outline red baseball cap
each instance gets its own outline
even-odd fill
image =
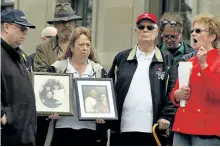
[[[136,24],[138,24],[140,21],[145,20],[149,20],[155,23],[157,23],[157,19],[155,15],[151,13],[146,12],[144,13],[139,15],[137,18]]]

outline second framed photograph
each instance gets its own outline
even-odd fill
[[[75,78],[74,81],[76,96],[78,110],[79,116],[79,120],[95,120],[99,118],[107,120],[117,120],[118,118],[116,105],[115,96],[112,79],[106,78]]]

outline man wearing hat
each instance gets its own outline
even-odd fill
[[[138,42],[132,49],[128,49],[118,53],[114,59],[112,66],[109,72],[108,77],[112,78],[114,82],[116,97],[118,114],[119,120],[108,122],[112,131],[112,136],[116,135],[119,138],[110,143],[111,145],[134,146],[150,146],[157,145],[152,133],[152,128],[154,124],[159,123],[159,129],[164,131],[169,130],[170,123],[172,122],[175,114],[175,109],[169,98],[169,94],[174,84],[176,77],[176,68],[172,55],[168,52],[159,50],[155,44],[155,40],[158,34],[158,28],[156,16],[150,13],[143,13],[137,17],[135,33],[136,31]]]
[[[1,145],[8,145],[12,146],[19,145],[35,145],[36,125],[36,111],[34,91],[31,83],[28,76],[22,57],[17,51],[20,50],[19,45],[21,45],[25,38],[27,34],[28,28],[35,28],[35,26],[28,22],[23,12],[19,10],[15,9],[5,9],[1,14],[1,60],[2,58],[1,67],[1,129]]]
[[[41,43],[41,44],[37,45],[36,50],[33,67],[33,70],[37,72],[46,72],[48,67],[58,60],[59,56],[60,58],[67,48],[69,42],[69,38],[76,25],[74,21],[80,20],[83,18],[77,15],[76,15],[71,6],[70,3],[60,3],[56,5],[54,16],[54,19],[47,21],[48,24],[53,25],[57,30],[57,35],[48,39]],[[49,125],[48,117],[38,116],[37,123],[37,131],[36,144],[42,146],[43,146],[46,139],[48,127]]]
[[[61,3],[57,5],[56,5],[54,17],[54,19],[47,22],[49,24],[54,25],[54,26],[57,30],[58,31],[56,36],[38,45],[36,49],[36,55],[34,61],[34,71],[41,72],[45,72],[49,66],[55,62],[63,53],[67,49],[69,38],[71,34],[75,27],[75,21],[80,20],[83,18],[81,17],[76,15],[71,6],[70,3]]]

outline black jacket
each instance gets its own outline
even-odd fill
[[[2,145],[13,145],[26,144],[30,145],[31,144],[35,144],[36,124],[36,113],[35,98],[34,91],[24,64],[21,57],[17,51],[10,46],[3,40],[1,39],[1,79],[1,117],[4,113],[6,115],[7,121],[6,125],[2,125],[1,135],[1,139]]]
[[[192,52],[195,52],[196,50],[192,48],[189,44],[182,42],[180,43],[182,43],[184,47],[184,52],[180,55],[182,56],[178,57],[179,58],[175,61],[177,62],[181,61],[180,60],[183,56]],[[160,49],[161,49],[163,45],[163,43],[161,43],[156,46]]]
[[[157,48],[156,48],[154,57],[153,57],[149,72],[150,79],[151,89],[153,104],[153,124],[155,124],[160,118],[164,118],[172,122],[176,111],[176,107],[172,104],[169,98],[169,94],[174,86],[177,75],[176,64],[175,64],[171,54],[166,51],[161,51]],[[136,49],[136,45],[133,49],[129,49],[121,52],[117,54],[114,60],[111,68],[108,74],[108,77],[113,78],[115,90],[119,121],[113,121],[109,122],[110,127],[113,131],[120,132],[120,127],[122,112],[123,104],[129,88],[134,74],[136,70],[137,66]],[[158,75],[156,74],[162,67],[162,72],[165,72],[164,79],[158,79]],[[166,87],[167,84],[167,89]]]

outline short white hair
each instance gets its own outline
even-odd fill
[[[56,36],[57,32],[57,29],[55,27],[49,26],[51,27],[47,27],[43,29],[41,33],[41,37],[50,36]]]

